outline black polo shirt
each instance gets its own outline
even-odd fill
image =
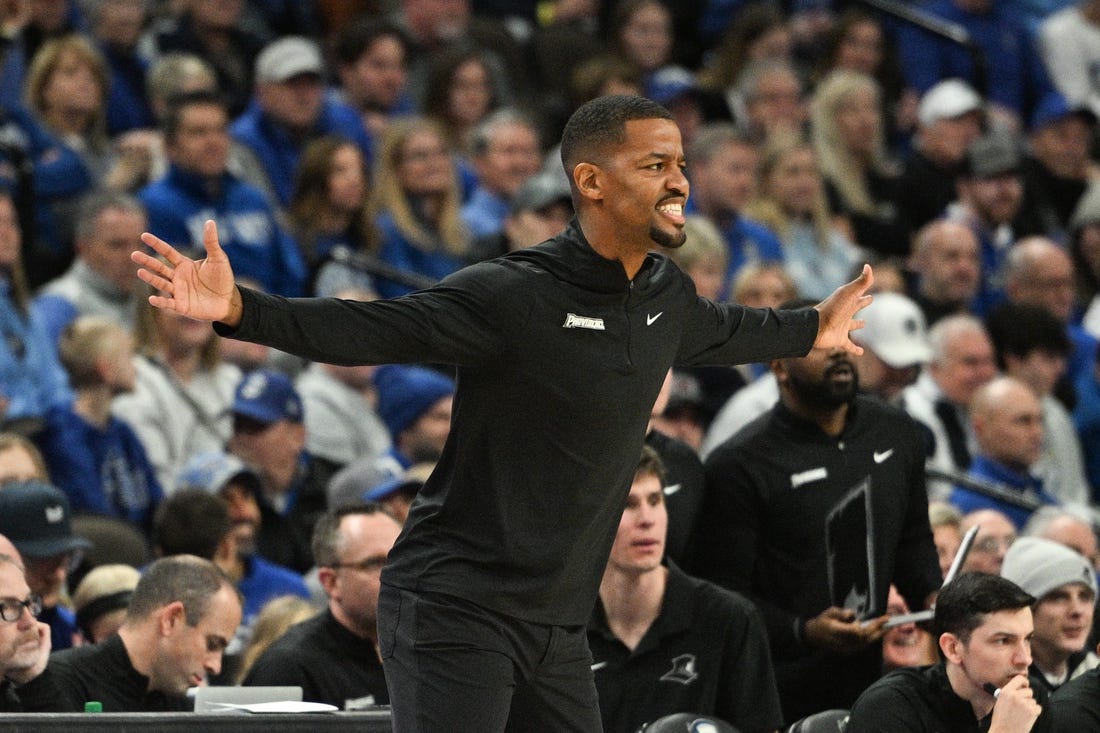
[[[316,616],[293,626],[261,655],[243,681],[244,685],[296,685],[302,687],[304,701],[327,703],[345,710],[354,710],[389,702],[383,669],[373,642],[355,635],[337,621],[328,609]]]
[[[101,702],[103,712],[165,712],[190,710],[194,704],[186,697],[171,697],[156,691],[148,691],[150,680],[133,667],[121,637],[116,634],[97,644],[76,647],[51,654],[47,667],[43,674],[19,688],[18,693],[26,712],[82,712],[87,701]]]
[[[931,666],[896,670],[877,681],[860,696],[852,708],[845,733],[969,733],[989,730],[992,714],[980,720],[976,719],[970,702],[959,697],[951,688],[944,663]],[[1039,682],[1031,677],[1031,685],[1037,701],[1045,709],[1031,729],[1031,733],[1046,733],[1052,730],[1047,694]],[[1091,728],[1075,728],[1076,733],[1082,733]]]
[[[1052,730],[1058,733],[1078,733],[1082,731],[1100,731],[1100,668],[1094,668],[1061,686],[1050,698],[1050,708],[1053,718]]]
[[[632,652],[609,629],[602,603],[598,602],[589,625],[588,638],[605,733],[633,733],[641,724],[675,712],[689,712],[716,716],[735,725],[741,733],[753,733],[777,730],[782,720],[763,623],[756,608],[740,595],[687,575],[671,564],[660,614]]]

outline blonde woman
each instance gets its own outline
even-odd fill
[[[720,231],[709,219],[700,215],[687,215],[684,229],[686,237],[683,245],[676,249],[668,250],[667,253],[692,280],[699,295],[717,301],[726,285],[725,280],[729,258],[729,251]]]
[[[111,411],[130,425],[139,437],[155,470],[160,485],[169,493],[176,484],[177,474],[192,455],[221,449],[230,437],[232,426],[230,410],[235,388],[241,376],[240,369],[223,361],[220,356],[218,336],[207,325],[149,305],[146,298],[140,298],[134,336],[137,355],[135,359],[136,378],[133,392],[116,396]]]
[[[779,237],[783,247],[785,266],[801,295],[810,299],[823,298],[840,284],[847,281],[847,275],[862,256],[840,227],[835,225],[830,215],[817,157],[811,144],[796,134],[781,134],[773,137],[765,147],[761,168],[761,182],[757,198],[747,206],[745,214],[771,228]]]
[[[235,676],[236,684],[240,684],[261,654],[274,642],[280,638],[290,627],[315,616],[320,610],[309,601],[294,595],[286,595],[274,598],[266,603],[256,617],[249,640],[241,656],[240,667]]]
[[[425,118],[412,117],[393,122],[387,129],[377,157],[368,209],[379,234],[378,255],[383,262],[406,274],[429,282],[443,278],[462,267],[469,243],[469,237],[460,217],[460,201],[456,165],[443,130],[438,124]],[[384,299],[405,294],[415,289],[412,283],[379,277],[375,288]]]
[[[836,70],[829,74],[818,87],[811,103],[813,142],[825,183],[832,211],[848,219],[856,244],[884,255],[907,255],[910,248],[910,238],[899,200],[899,169],[887,158],[886,151],[880,86],[870,75],[850,70]]]
[[[72,595],[72,602],[78,625],[86,643],[93,644],[102,642],[117,631],[125,618],[132,593],[140,578],[140,573],[134,566],[112,563],[95,567],[80,581]]]
[[[109,72],[105,59],[90,41],[81,36],[73,34],[47,41],[35,54],[29,68],[25,85],[25,100],[28,107],[59,140],[80,154],[96,178],[106,171],[109,149],[106,128],[106,106]]]

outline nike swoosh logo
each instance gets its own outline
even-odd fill
[[[663,490],[664,495],[670,496],[680,491],[682,487],[681,482],[676,484],[668,485]]]
[[[606,661],[602,661],[594,663],[590,667],[591,671],[597,671],[607,666],[608,662]]]
[[[659,318],[663,315],[663,311],[653,315],[647,315],[647,326],[651,325]]]
[[[876,464],[880,464],[887,460],[895,452],[892,448],[882,452],[875,451],[873,454],[873,459]]]

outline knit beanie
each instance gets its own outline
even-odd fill
[[[453,380],[433,370],[423,367],[399,365],[385,365],[376,370],[373,377],[378,393],[378,413],[394,439],[442,398],[453,395],[455,388]]]
[[[1002,568],[1002,577],[1012,581],[1029,594],[1040,600],[1049,593],[1064,585],[1072,583],[1082,583],[1089,587],[1095,596],[1098,589],[1095,571],[1090,562],[1077,552],[1057,542],[1035,537],[1023,537],[1015,541],[1006,554]]]

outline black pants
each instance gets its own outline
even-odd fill
[[[551,626],[523,621],[496,613],[469,602],[447,595],[414,593],[382,585],[378,611],[379,641],[390,697],[394,733],[500,733],[511,731],[530,733],[598,733],[602,729],[584,626]]]

